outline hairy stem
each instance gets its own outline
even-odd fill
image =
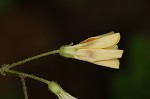
[[[21,61],[19,61],[15,63],[5,66],[7,69],[10,69],[17,66],[18,65],[20,65],[30,61],[35,60],[42,57],[47,56],[52,54],[59,53],[59,50],[55,50],[48,52],[38,55],[25,59]]]
[[[18,71],[12,70],[8,70],[8,69],[3,72],[6,72],[12,74],[14,74],[18,76],[21,76],[30,78],[44,83],[49,84],[50,82],[51,81],[38,77],[31,74],[23,73]]]
[[[23,87],[24,99],[28,99],[28,94],[26,84],[25,77],[21,76],[19,77],[21,77],[22,87]]]

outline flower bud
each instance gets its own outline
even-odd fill
[[[59,84],[58,86],[58,84],[54,82],[50,82],[48,85],[48,89],[53,93],[56,95],[58,95],[56,96],[60,99],[78,99],[74,97],[69,94],[63,90],[60,86]]]

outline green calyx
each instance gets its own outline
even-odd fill
[[[60,52],[59,52],[61,56],[63,56],[67,58],[74,58],[74,55],[75,53],[78,49],[70,45],[66,45],[68,46],[63,46],[60,48]]]
[[[64,91],[60,86],[59,84],[58,86],[58,84],[54,82],[50,82],[48,85],[48,89],[53,93],[56,95],[58,95],[64,92]]]

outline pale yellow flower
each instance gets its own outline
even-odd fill
[[[120,38],[120,33],[117,33],[112,32],[98,36],[92,37],[85,40],[76,45],[72,45],[64,46],[60,48],[60,55],[65,56],[63,57],[73,58],[89,62],[95,64],[108,67],[115,68],[119,68],[119,62],[118,58],[121,58],[123,53],[123,50],[119,50],[118,47],[117,43],[119,42]]]

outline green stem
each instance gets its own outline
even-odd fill
[[[23,87],[24,99],[28,99],[28,94],[26,84],[25,77],[21,76],[19,77],[21,77],[22,87]]]
[[[38,77],[31,74],[23,73],[18,71],[12,70],[7,70],[9,69],[3,71],[5,72],[17,75],[18,77],[18,75],[21,76],[30,78],[44,83],[49,84],[50,82],[51,81]]]
[[[7,69],[10,69],[17,66],[18,65],[20,65],[33,60],[46,56],[57,53],[59,53],[59,50],[55,50],[48,52],[38,55],[25,59],[21,61],[19,61],[15,63],[5,66]]]

